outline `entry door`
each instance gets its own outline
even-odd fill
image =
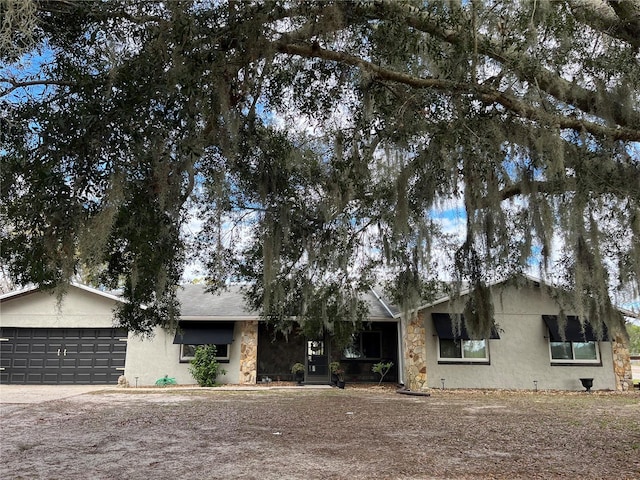
[[[306,383],[329,383],[329,370],[328,361],[329,357],[328,344],[324,338],[321,339],[307,340],[306,345],[307,350],[306,354],[307,364]]]

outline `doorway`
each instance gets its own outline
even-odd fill
[[[305,383],[316,383],[325,384],[329,382],[329,345],[325,337],[318,339],[308,339],[306,343],[306,374]]]

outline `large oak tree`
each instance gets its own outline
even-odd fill
[[[365,310],[358,296],[383,268],[394,276],[396,298],[409,306],[429,289],[435,269],[431,253],[444,238],[457,285],[470,284],[475,290],[465,311],[471,331],[487,332],[492,322],[487,283],[540,264],[540,276],[554,276],[575,292],[573,307],[593,324],[622,325],[610,301],[615,291],[637,290],[640,273],[640,1],[629,0],[266,2],[166,1],[1,0],[0,151],[2,158],[1,256],[16,282],[59,286],[83,269],[108,286],[124,285],[123,324],[141,332],[171,322],[177,312],[175,289],[186,262],[197,256],[216,287],[228,278],[252,280],[251,298],[284,330],[294,317],[308,326],[340,329],[336,319],[362,320]],[[458,243],[444,236],[434,221],[434,210],[461,204],[465,235]],[[203,226],[195,239],[185,234],[185,226],[195,211]]]

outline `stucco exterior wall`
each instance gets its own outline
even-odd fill
[[[178,384],[196,384],[195,380],[189,371],[189,363],[180,363],[180,344],[173,344],[175,334],[169,333],[160,328],[155,328],[153,338],[144,338],[129,334],[124,374],[131,386],[135,386],[137,376],[137,386],[144,386],[154,385],[156,381],[166,375],[175,379]],[[228,363],[221,363],[222,368],[228,373],[217,377],[217,382],[234,384],[239,383],[240,366],[241,322],[235,322],[234,329],[234,341],[229,347],[229,353],[230,359]]]
[[[4,327],[47,328],[109,328],[114,327],[114,320],[113,311],[118,301],[82,289],[74,286],[70,286],[60,305],[55,295],[39,291],[29,292],[13,298],[6,299],[0,303],[0,325]]]
[[[541,288],[530,288],[518,290],[513,287],[506,287],[499,293],[494,292],[495,319],[500,329],[500,339],[487,341],[490,365],[444,364],[438,362],[438,339],[431,316],[432,313],[451,313],[448,303],[437,305],[424,311],[428,373],[428,386],[432,388],[442,388],[442,378],[446,388],[534,389],[534,379],[538,389],[584,390],[579,379],[583,377],[594,378],[593,389],[616,389],[611,342],[599,342],[601,365],[575,366],[571,365],[551,365],[549,347],[548,332],[540,315],[558,315],[558,305]]]

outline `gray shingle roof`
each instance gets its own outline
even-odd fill
[[[258,318],[258,312],[250,310],[244,299],[241,286],[231,286],[226,290],[216,294],[206,292],[206,285],[188,284],[182,286],[176,294],[181,305],[181,314],[182,318],[191,317],[219,317],[220,319],[236,317],[251,317]],[[373,292],[369,291],[364,297],[369,307],[369,316],[373,318],[393,318],[393,314],[397,313],[395,308],[377,297]]]
[[[368,290],[364,300],[367,302],[369,309],[369,316],[374,318],[378,317],[385,318],[391,318],[400,313],[396,306],[391,304],[389,300],[385,299],[382,293],[382,289]]]
[[[181,305],[181,317],[219,317],[223,318],[232,317],[258,317],[258,313],[249,309],[244,299],[240,286],[230,286],[227,290],[217,294],[206,292],[206,286],[200,285],[188,284],[181,287],[177,293],[177,297]]]

